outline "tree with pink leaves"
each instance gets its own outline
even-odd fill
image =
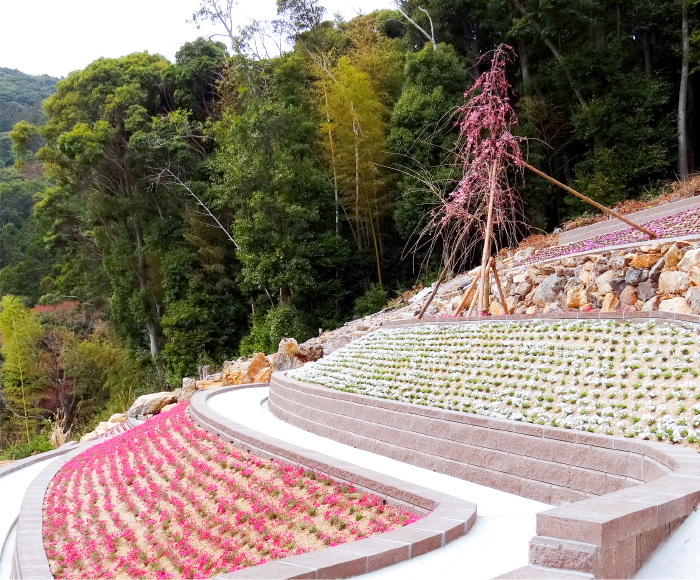
[[[447,196],[434,222],[443,233],[447,244],[452,246],[448,253],[451,257],[436,286],[433,296],[465,239],[471,234],[481,234],[474,239],[483,239],[482,265],[479,276],[479,311],[484,312],[489,308],[485,294],[486,283],[491,261],[493,231],[495,226],[508,233],[514,233],[518,219],[519,199],[517,191],[509,182],[509,169],[521,167],[522,158],[518,140],[509,129],[518,122],[510,103],[509,93],[511,88],[506,77],[505,66],[515,58],[512,47],[502,45],[482,57],[482,61],[490,57],[490,66],[464,94],[465,102],[456,112],[459,137],[456,147],[456,162],[464,173],[456,188]],[[475,279],[458,311],[476,285]],[[418,317],[421,317],[431,300],[431,296]],[[448,240],[456,240],[453,246]]]
[[[444,213],[442,220],[444,224],[457,220],[462,230],[483,232],[483,249],[479,293],[479,312],[485,312],[488,308],[488,296],[485,296],[486,280],[491,259],[491,251],[494,226],[513,231],[516,223],[520,196],[508,179],[508,169],[523,164],[518,139],[509,131],[518,121],[509,101],[511,86],[506,78],[505,67],[514,57],[512,48],[501,44],[491,55],[491,67],[482,74],[465,94],[466,103],[458,110],[458,124],[460,131],[457,154],[457,160],[465,173],[456,188],[450,195],[443,209]]]
[[[511,46],[501,44],[493,51],[481,57],[482,62],[490,57],[490,66],[464,94],[465,102],[456,112],[459,137],[456,146],[456,162],[464,173],[456,188],[447,196],[432,222],[443,235],[449,258],[431,294],[417,317],[421,319],[469,234],[476,234],[468,241],[467,248],[483,239],[483,251],[480,269],[456,311],[457,317],[471,295],[470,315],[478,301],[478,312],[484,314],[489,311],[488,272],[493,271],[504,311],[508,315],[508,309],[491,253],[495,227],[500,234],[513,239],[519,220],[520,196],[509,180],[526,168],[612,217],[627,223],[650,239],[655,238],[656,234],[603,206],[544,173],[523,160],[519,145],[519,139],[511,133],[511,128],[519,122],[510,104],[511,86],[506,77],[506,65],[516,57]]]

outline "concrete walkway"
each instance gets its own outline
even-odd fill
[[[348,446],[289,425],[273,416],[261,402],[267,397],[268,387],[259,387],[226,392],[208,399],[213,410],[241,424],[266,434],[349,462],[476,503],[478,516],[476,523],[467,535],[440,549],[427,554],[372,573],[364,576],[371,579],[398,578],[405,580],[432,578],[455,578],[468,576],[470,580],[487,579],[528,564],[528,542],[535,534],[535,513],[551,507],[545,504],[421,468]]]
[[[14,549],[14,534],[10,533],[18,516],[25,493],[31,483],[47,465],[58,457],[54,457],[33,464],[4,476],[0,478],[0,580],[6,580],[10,578],[12,556]]]
[[[697,508],[686,520],[652,556],[634,578],[641,579],[700,579],[700,512]]]

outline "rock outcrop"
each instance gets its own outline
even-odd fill
[[[128,416],[137,419],[142,419],[157,414],[167,405],[177,402],[177,395],[173,392],[162,392],[143,395],[137,398],[128,411]]]

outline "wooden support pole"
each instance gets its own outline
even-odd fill
[[[509,310],[497,271],[495,261],[493,258],[491,261],[491,266],[499,293],[504,311],[506,315],[510,314]]]
[[[463,232],[456,243],[455,248],[439,277],[436,283],[433,291],[423,306],[417,318],[421,319],[435,296],[446,275],[449,270],[462,242],[466,236],[470,228],[465,228]]]
[[[485,304],[488,299],[485,293],[487,287],[488,265],[491,258],[491,238],[493,226],[493,211],[496,183],[496,166],[494,162],[490,172],[490,186],[486,228],[484,238],[484,244],[482,258],[481,283],[479,293],[479,309],[482,314],[488,310],[488,305]]]
[[[478,286],[477,288],[472,299],[469,309],[466,316],[469,317],[471,316],[474,309],[478,302],[479,294],[481,289]]]
[[[462,310],[465,306],[468,299],[471,293],[479,279],[480,275],[480,267],[475,273],[474,279],[466,291],[454,315],[452,316],[457,317]]]
[[[654,239],[658,236],[649,230],[631,221],[623,216],[618,214],[553,178],[522,160],[521,164],[528,169],[541,177],[558,186],[573,195],[592,205],[603,212],[612,217],[620,220],[648,236],[650,239]]]

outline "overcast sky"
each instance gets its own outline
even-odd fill
[[[85,66],[99,57],[117,57],[134,52],[147,50],[151,53],[159,53],[172,60],[175,53],[184,42],[216,32],[212,27],[197,30],[196,26],[187,22],[199,6],[199,0],[7,0],[0,0],[0,13],[2,17],[2,31],[0,35],[0,67],[14,68],[29,74],[47,74],[60,77]],[[393,0],[320,0],[327,9],[329,17],[338,12],[347,18],[376,9],[394,7]],[[268,20],[276,17],[276,0],[240,0],[236,10],[240,24],[245,24],[248,19]]]

